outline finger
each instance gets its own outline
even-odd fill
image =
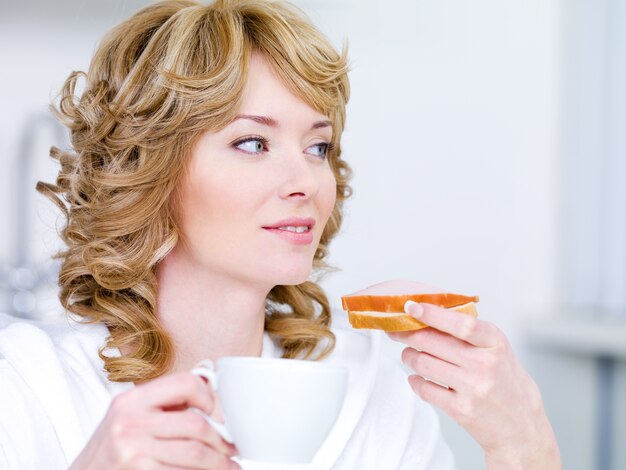
[[[145,384],[139,385],[128,393],[129,406],[147,409],[152,408],[165,409],[179,409],[189,407],[198,408],[210,415],[214,408],[214,395],[211,386],[198,377],[188,372],[183,372],[159,378]]]
[[[427,353],[418,351],[409,347],[402,352],[402,362],[406,365],[418,375],[438,384],[455,389],[465,382],[465,371],[459,367],[442,360]]]
[[[443,387],[424,378],[418,375],[411,375],[408,379],[413,391],[425,401],[439,408],[449,414],[450,406],[456,394],[454,390]]]
[[[188,411],[171,411],[167,412],[154,413],[147,418],[146,426],[154,437],[165,439],[183,439],[196,440],[201,442],[221,453],[226,456],[231,457],[237,454],[235,446],[224,441],[214,429],[213,427],[208,424],[204,417],[199,414]]]
[[[405,305],[405,312],[427,325],[445,333],[479,347],[491,347],[496,341],[496,328],[490,323],[482,321],[470,315],[464,314],[430,304],[407,301]]]
[[[232,461],[229,457],[217,451],[213,448],[199,441],[194,440],[176,439],[152,439],[148,451],[155,460],[162,464],[187,468],[190,469],[230,469]]]
[[[475,347],[463,341],[448,334],[432,328],[424,328],[419,330],[399,332],[389,332],[388,336],[392,339],[420,351],[426,352],[447,362],[460,366],[465,365],[469,362]]]

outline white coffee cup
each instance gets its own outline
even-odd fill
[[[240,453],[241,458],[252,461],[282,464],[303,464],[310,463],[328,435],[337,419],[345,397],[348,380],[348,368],[319,362],[289,359],[249,357],[225,357],[217,360],[215,367],[211,361],[202,361],[191,372],[207,379],[217,394],[224,416],[225,426],[207,417],[210,424],[229,442],[234,442]]]

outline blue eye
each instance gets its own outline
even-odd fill
[[[314,155],[319,157],[326,158],[333,147],[332,143],[321,142],[313,145],[307,148],[307,153]]]
[[[261,153],[267,150],[268,140],[264,138],[260,137],[248,137],[233,143],[234,147],[247,153],[256,155]]]

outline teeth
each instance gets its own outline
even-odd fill
[[[278,227],[278,229],[292,232],[301,233],[307,232],[310,228],[307,226],[285,226],[281,227]]]

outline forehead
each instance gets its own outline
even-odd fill
[[[253,53],[250,59],[248,74],[239,114],[262,114],[270,116],[276,119],[291,119],[296,115],[310,119],[327,119],[328,117],[311,107],[301,98],[293,93],[276,74],[269,63],[261,54]]]

